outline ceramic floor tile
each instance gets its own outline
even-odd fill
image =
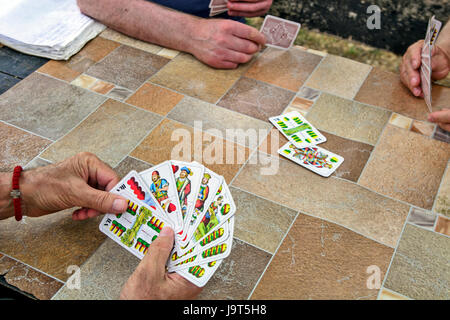
[[[52,140],[57,140],[74,127],[105,100],[105,98],[78,87],[70,85],[58,80],[36,73],[34,73],[0,96],[0,119]]]
[[[263,52],[251,66],[245,75],[246,77],[256,79],[262,81],[293,91],[298,91],[303,84],[322,59],[322,57],[297,48],[293,48],[287,51],[269,48]]]
[[[390,118],[389,120],[389,124],[408,130],[409,130],[413,122],[414,121],[410,118],[394,113],[393,113]]]
[[[150,131],[160,120],[159,116],[135,108],[113,100],[108,100],[78,126],[63,138],[55,143],[42,154],[41,157],[52,162],[58,162],[79,152],[84,151],[88,151],[94,153],[101,159],[113,167],[117,165]]]
[[[349,100],[323,93],[308,112],[307,118],[315,127],[340,136],[365,143],[375,145],[385,125],[389,119],[391,114],[390,112],[382,109],[373,107]]]
[[[435,128],[435,124],[426,122],[418,121],[414,120],[411,126],[411,131],[422,134],[429,137],[433,134]]]
[[[150,77],[165,65],[170,60],[135,48],[124,45],[122,45],[101,61],[89,68],[86,72],[87,74],[100,79],[134,91]]]
[[[97,80],[90,88],[90,90],[94,91],[101,94],[106,94],[111,91],[114,87],[114,85],[100,80]]]
[[[420,299],[422,300],[435,299],[450,300],[450,268],[448,263],[448,259],[450,255],[450,238],[438,234],[409,224],[407,224],[404,231],[384,284],[385,287],[413,299]]]
[[[448,217],[450,217],[450,167],[447,163],[447,168],[445,173],[443,177],[442,178],[441,183],[438,194],[436,198],[434,207],[434,211],[444,215]]]
[[[408,218],[408,222],[431,230],[434,226],[436,219],[436,214],[422,209],[413,207]]]
[[[66,281],[71,273],[67,273],[67,268],[72,265],[81,266],[84,262],[98,247],[104,241],[105,236],[97,229],[102,217],[95,218],[82,221],[73,221],[71,217],[72,210],[68,210],[37,218],[24,217],[20,224],[13,218],[0,221],[0,251],[12,257],[46,273],[62,281]]]
[[[351,182],[333,177],[324,178],[288,160],[273,157],[269,158],[260,153],[252,156],[233,182],[234,186],[302,212],[332,221],[389,246],[395,247],[405,221],[409,211],[409,206],[378,194]],[[263,168],[271,168],[272,174],[263,175]],[[300,196],[304,194],[308,196]]]
[[[446,131],[442,129],[438,126],[437,125],[435,132],[434,131],[433,137],[434,139],[448,143],[450,143],[450,132]]]
[[[219,101],[218,105],[226,108],[264,121],[273,116],[280,115],[295,95],[294,92],[279,88],[263,82],[243,77],[239,80],[236,83],[230,91]]]
[[[66,286],[59,291],[53,298],[53,300],[96,300],[119,299],[121,289],[123,285],[136,268],[140,261],[139,259],[123,248],[108,237],[81,267],[81,277],[80,290],[71,290]]]
[[[289,227],[295,218],[297,213],[296,211],[266,200],[236,188],[231,187],[230,190],[236,205],[237,209],[235,217],[235,224],[234,235],[235,237],[273,254],[281,242]]]
[[[166,58],[171,59],[175,58],[180,52],[176,50],[165,48],[164,48],[157,53],[158,55]]]
[[[161,51],[163,48],[157,45],[149,43],[129,37],[123,34],[109,28],[106,28],[100,35],[100,37],[115,41],[147,52],[155,54]]]
[[[224,108],[218,107],[209,103],[189,97],[185,97],[181,102],[176,105],[168,115],[168,117],[191,126],[202,126],[198,129],[213,133],[218,130],[217,134],[226,139],[254,149],[260,144],[260,140],[266,136],[271,126],[270,123],[259,120]]]
[[[314,102],[310,100],[309,100],[296,96],[293,101],[292,101],[290,106],[291,106],[294,108],[304,111],[308,111],[313,104]]]
[[[2,278],[0,284],[1,286],[3,281],[7,286],[11,286],[32,297],[42,300],[49,300],[63,285],[63,283],[52,278],[42,273],[0,253],[0,274]]]
[[[450,149],[446,143],[434,140],[421,135],[392,126],[388,125],[380,138],[380,142],[372,153],[372,157],[361,176],[359,183],[364,186],[375,191],[388,196],[405,201],[419,207],[426,209],[431,209],[443,174],[450,156]]]
[[[266,252],[258,249],[239,240],[234,239],[232,249],[229,257],[224,260],[216,272],[204,288],[203,292],[198,296],[198,300],[228,300],[247,299],[272,256]]]
[[[0,72],[0,95],[2,94],[11,88],[18,83],[21,79],[16,77],[11,76]]]
[[[152,131],[130,155],[137,158],[153,164],[158,164],[169,159],[188,161],[196,161],[201,163],[215,172],[224,176],[225,180],[229,183],[249,156],[249,149],[244,147],[207,134],[171,120],[165,119]]]
[[[52,163],[48,161],[38,157],[36,158],[35,158],[27,164],[24,168],[24,170],[29,170],[44,166],[51,164]]]
[[[11,49],[7,47],[0,47],[0,72],[10,75],[15,76],[22,79],[26,77],[44,64],[49,60],[47,59],[35,56],[27,55]]]
[[[363,143],[343,138],[324,131],[321,131],[323,135],[327,138],[326,142],[319,145],[325,149],[340,155],[345,159],[341,166],[335,171],[334,176],[356,182],[368,160],[373,149],[373,146]],[[276,129],[272,129],[270,133],[260,146],[259,151],[279,157],[278,150],[289,141]]]
[[[191,55],[182,53],[177,56],[164,68],[150,79],[151,82],[161,85],[187,95],[213,103],[217,102],[233,85],[248,68],[248,64],[239,66],[237,69],[229,70],[225,70],[215,69],[208,66],[199,61]]]
[[[108,92],[107,96],[114,99],[121,101],[125,101],[132,93],[132,91],[125,88],[115,87],[110,91]]]
[[[387,72],[377,68],[374,68],[365,81],[355,98],[356,101],[382,107],[417,120],[426,120],[429,111],[423,99],[415,98],[410,92],[401,82],[398,74]],[[435,85],[432,90],[433,102],[433,109],[437,110],[441,107],[448,107],[448,102],[450,99],[450,89]]]
[[[34,135],[11,126],[0,122],[0,172],[12,171],[16,165],[24,166],[41,152],[51,143],[51,141]]]
[[[290,230],[252,295],[251,299],[353,299],[372,300],[376,299],[379,290],[369,286],[368,283],[372,284],[369,280],[374,271],[366,272],[370,266],[379,272],[380,286],[394,250],[337,225],[315,218],[300,214]]]
[[[404,296],[394,292],[386,289],[382,289],[378,300],[409,300],[408,298],[404,297]]]
[[[450,236],[450,220],[444,217],[439,216],[436,224],[435,231],[445,235]]]
[[[81,50],[67,61],[51,60],[37,70],[42,73],[47,74],[59,79],[70,82],[76,78],[94,64],[102,59],[119,46],[119,43],[99,37],[92,40],[85,45],[82,50]]]
[[[320,95],[320,91],[303,86],[298,92],[297,95],[298,97],[313,101],[317,100],[317,99]]]
[[[91,87],[91,86],[98,80],[87,75],[82,74],[70,83],[73,85],[74,85],[87,89]]]
[[[119,176],[121,178],[128,174],[131,170],[136,170],[134,171],[140,172],[152,167],[152,165],[140,160],[131,157],[127,157],[118,164],[114,169]]]
[[[141,108],[157,113],[161,115],[165,115],[179,102],[183,99],[183,95],[159,86],[149,83],[145,83],[142,87],[137,90],[132,96],[128,98],[126,102]]]
[[[352,60],[332,55],[327,55],[311,76],[306,83],[306,86],[315,89],[328,92],[349,99],[353,99],[372,68],[369,65],[360,63]]]

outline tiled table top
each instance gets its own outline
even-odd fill
[[[2,56],[6,48],[0,48],[0,70],[11,88],[0,96],[0,171],[7,171],[19,164],[30,168],[61,160],[80,151],[92,151],[123,175],[133,168],[140,171],[168,159],[198,160],[226,178],[237,206],[235,236],[232,252],[202,292],[201,299],[450,299],[450,167],[450,135],[426,121],[427,110],[424,101],[412,97],[400,82],[398,76],[354,61],[297,47],[287,51],[267,49],[249,63],[234,70],[218,70],[207,67],[189,55],[132,39],[108,29],[68,61],[32,61],[25,64]],[[80,222],[71,221],[69,211],[18,223],[11,219],[0,222],[0,281],[39,299],[116,299],[122,286],[139,261],[98,232],[98,219]],[[323,147],[344,157],[346,162],[329,178],[323,178],[279,156],[276,149],[287,141],[273,129],[267,118],[291,110],[301,111],[328,139]],[[450,107],[450,89],[434,85],[434,108]],[[69,289],[67,268],[73,264],[81,267],[81,290]],[[229,129],[238,129],[245,133],[254,130],[258,133],[256,141],[227,135]],[[179,134],[200,136],[200,144],[192,141],[179,151]],[[208,162],[215,152],[233,153],[233,161]],[[10,77],[12,61],[24,74]],[[275,174],[262,174],[269,168],[276,168]]]

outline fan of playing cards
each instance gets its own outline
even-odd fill
[[[163,226],[170,226],[175,232],[175,245],[167,264],[168,272],[176,272],[196,285],[201,287],[205,285],[225,258],[230,254],[233,238],[235,205],[225,180],[220,176],[196,162],[191,163],[171,160],[160,164],[142,172],[130,171],[110,192],[118,194],[128,199],[128,210],[121,214],[106,214],[99,227],[101,231],[139,258],[143,258],[152,242],[156,239]]]
[[[328,177],[343,163],[344,158],[316,145],[326,141],[326,137],[323,135],[297,111],[293,111],[282,115],[270,118],[269,121],[290,141],[277,151],[278,153],[300,165],[324,177]]]

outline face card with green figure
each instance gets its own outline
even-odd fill
[[[128,199],[128,208],[123,214],[105,214],[99,226],[100,231],[104,233],[120,245],[139,258],[142,259],[146,253],[150,244],[157,238],[162,228],[166,225],[171,226],[170,223],[166,223],[163,218],[158,215],[156,207],[147,205],[139,200],[135,199],[126,191],[118,192],[114,191],[113,193],[119,194]]]
[[[269,120],[287,139],[293,143],[296,147],[301,148],[322,143],[326,141],[326,137],[324,136],[309,122],[297,111],[293,111],[276,117],[269,118]]]

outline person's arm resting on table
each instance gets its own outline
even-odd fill
[[[236,21],[221,19],[204,19],[167,8],[148,1],[140,0],[77,0],[80,10],[85,14],[116,30],[135,38],[170,48],[190,53],[203,62],[213,67],[220,68],[236,68],[239,64],[248,62],[252,57],[265,43],[265,37],[256,29]],[[263,11],[254,6],[260,2],[265,4],[261,8],[270,7],[271,1],[264,0],[250,2],[258,13]],[[236,10],[240,10],[242,6],[238,6]],[[228,4],[233,8],[235,4]],[[250,7],[242,7],[248,10]],[[232,11],[237,14],[240,11]]]

